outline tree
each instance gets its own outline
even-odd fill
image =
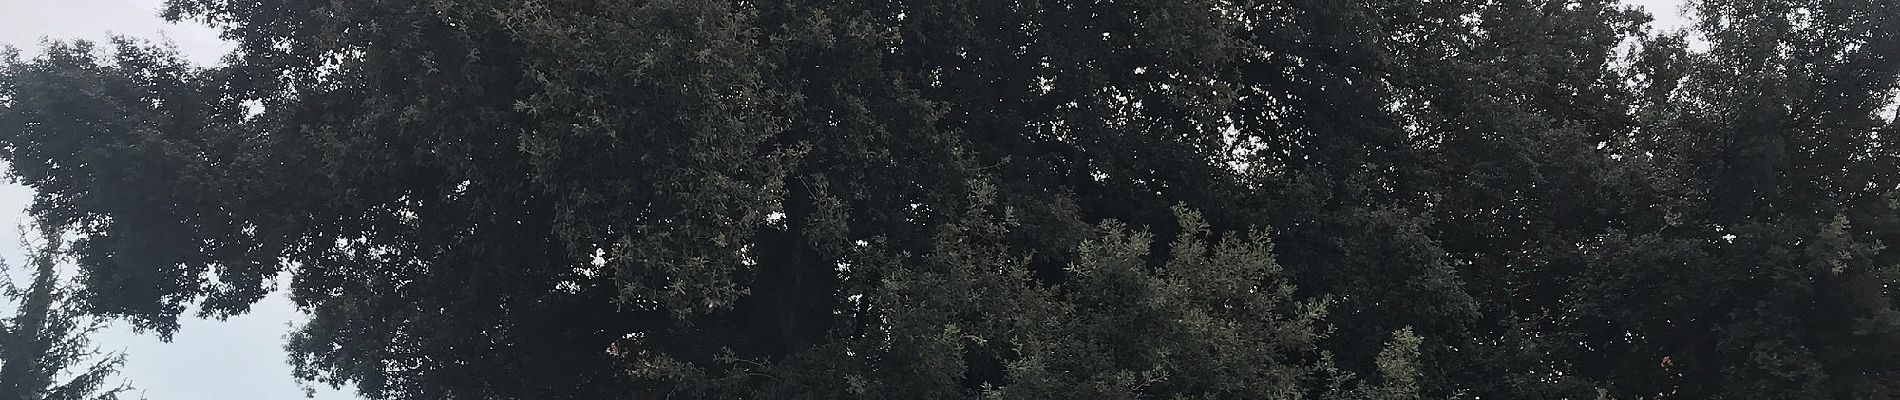
[[[1688,51],[1679,37],[1657,38],[1638,67],[1651,82],[1639,116],[1645,120],[1640,134],[1630,135],[1628,158],[1649,172],[1650,184],[1666,193],[1634,205],[1652,211],[1646,222],[1584,243],[1590,260],[1600,267],[1576,283],[1579,323],[1601,327],[1578,332],[1599,355],[1579,359],[1601,372],[1617,394],[1737,398],[1875,398],[1895,395],[1895,370],[1885,361],[1896,354],[1892,255],[1888,249],[1895,179],[1892,115],[1880,111],[1892,106],[1900,55],[1900,10],[1885,4],[1855,1],[1696,1],[1697,29],[1708,42],[1707,52]]]
[[[132,388],[123,384],[115,385],[109,382],[116,374],[124,359],[123,354],[99,352],[92,344],[89,336],[105,327],[105,321],[85,314],[73,293],[59,277],[58,265],[65,256],[59,235],[48,233],[41,236],[39,244],[27,243],[31,282],[24,290],[8,282],[5,294],[15,308],[15,314],[0,323],[0,398],[27,400],[114,400]]]
[[[472,0],[439,2],[171,0],[165,15],[219,25],[238,47],[221,65],[197,67],[134,39],[53,44],[37,59],[8,58],[0,72],[0,145],[15,177],[38,192],[32,214],[47,226],[72,231],[88,309],[167,336],[192,302],[209,318],[245,312],[287,270],[292,298],[312,317],[286,344],[300,379],[354,387],[370,398],[618,398],[660,393],[699,398],[1189,397],[1310,398],[1880,397],[1891,392],[1895,328],[1891,239],[1896,169],[1891,150],[1896,8],[1872,0],[1697,2],[1705,51],[1685,32],[1650,32],[1643,12],[1610,0],[1408,1],[688,1]]]

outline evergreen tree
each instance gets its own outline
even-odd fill
[[[116,374],[124,359],[120,353],[101,353],[91,344],[90,335],[105,327],[105,321],[86,314],[59,276],[58,265],[65,255],[58,235],[49,233],[42,236],[39,244],[27,243],[31,282],[24,290],[7,282],[5,293],[15,310],[14,315],[0,322],[0,398],[24,400],[113,400],[131,389],[124,384],[114,385],[109,382]]]

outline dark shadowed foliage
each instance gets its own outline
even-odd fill
[[[1899,254],[1883,245],[1900,235],[1900,130],[1893,117],[1900,54],[1900,3],[1878,0],[1697,0],[1693,31],[1653,31],[1647,13],[1611,0],[866,0],[858,1],[512,0],[398,1],[170,0],[166,17],[212,23],[238,46],[220,65],[194,66],[140,40],[53,43],[36,59],[9,57],[0,68],[0,147],[15,179],[38,192],[31,214],[46,226],[72,233],[88,309],[168,337],[188,308],[213,319],[245,312],[288,275],[287,291],[310,318],[285,345],[299,378],[381,399],[817,398],[1310,398],[1343,399],[1494,398],[1885,398],[1900,395]]]

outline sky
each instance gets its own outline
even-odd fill
[[[1624,0],[1625,4],[1641,6],[1655,17],[1652,27],[1663,29],[1671,29],[1686,28],[1688,21],[1681,11],[1686,0]]]
[[[251,313],[223,321],[186,319],[172,342],[164,344],[151,334],[139,335],[119,324],[95,337],[95,343],[107,351],[124,351],[127,360],[121,374],[149,400],[217,399],[250,400],[303,398],[302,390],[293,379],[282,349],[283,336],[303,317],[281,293],[256,305]],[[163,0],[0,0],[0,45],[19,47],[28,58],[36,53],[37,44],[44,38],[104,40],[114,33],[173,44],[188,59],[199,65],[214,65],[232,46],[219,38],[215,29],[195,23],[171,24],[156,16]],[[12,265],[21,265],[25,254],[13,238],[18,236],[11,228],[25,221],[24,210],[31,200],[31,190],[18,185],[0,183],[0,258]],[[1655,27],[1669,29],[1684,25],[1680,10],[1682,0],[1625,0],[1626,4],[1641,5],[1657,17]],[[326,400],[355,399],[349,392],[320,387],[315,398]]]

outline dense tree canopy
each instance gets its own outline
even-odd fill
[[[42,224],[73,235],[88,309],[169,337],[183,314],[232,316],[281,286],[310,317],[286,343],[299,378],[380,399],[809,398],[1884,398],[1900,396],[1900,254],[1883,244],[1900,238],[1900,127],[1893,114],[1900,64],[1900,4],[1882,0],[1695,0],[1692,31],[1651,30],[1647,13],[1611,0],[856,0],[852,1],[512,0],[395,1],[169,0],[166,17],[214,24],[238,47],[217,66],[190,66],[168,49],[136,40],[51,43],[40,56],[0,61],[0,155],[38,196],[30,211]]]

